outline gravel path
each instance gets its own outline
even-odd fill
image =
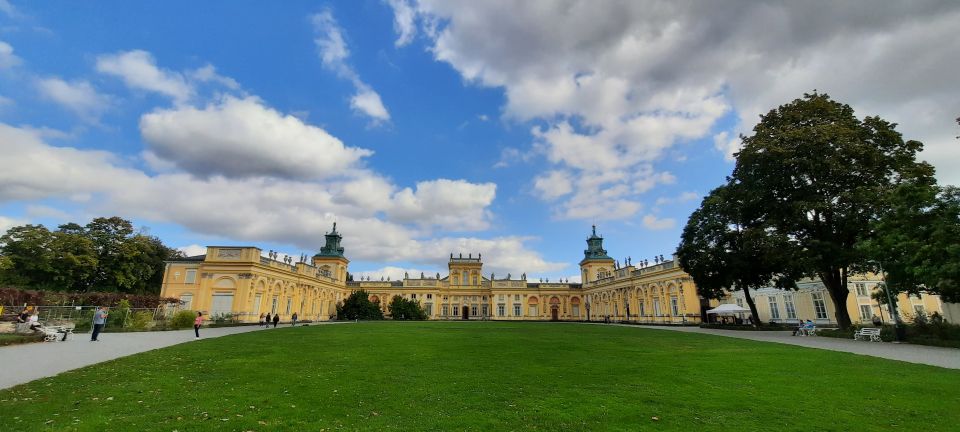
[[[55,375],[70,370],[134,354],[174,345],[195,340],[192,328],[188,330],[120,333],[100,333],[98,342],[90,342],[90,333],[69,335],[67,342],[44,342],[0,347],[0,390],[41,378]],[[275,328],[265,329],[255,326],[208,328],[201,329],[201,338],[206,339],[254,331],[281,331],[290,325]],[[314,323],[314,325],[327,323]]]
[[[705,334],[767,342],[777,343],[851,353],[954,369],[960,369],[960,349],[919,345],[878,342],[855,341],[851,339],[843,339],[827,337],[800,337],[792,336],[790,331],[748,331],[705,329],[697,327],[682,327],[622,325],[626,327],[637,327],[649,329]]]

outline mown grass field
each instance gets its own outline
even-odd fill
[[[860,430],[946,431],[960,429],[960,371],[798,347],[675,332],[611,326],[553,323],[442,322],[401,323],[383,322],[302,327],[263,331],[187,343],[112,361],[0,391],[0,430],[163,431],[478,430],[582,430],[787,431]]]

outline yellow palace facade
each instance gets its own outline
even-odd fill
[[[388,313],[387,306],[394,295],[419,301],[430,319],[552,320],[557,321],[607,320],[670,324],[699,323],[708,303],[700,299],[690,277],[672,260],[657,259],[654,265],[633,266],[629,261],[622,265],[608,255],[594,227],[581,262],[581,283],[527,279],[526,274],[498,277],[494,274],[484,275],[481,254],[450,255],[447,275],[408,275],[398,281],[347,281],[348,261],[340,244],[342,238],[335,226],[326,236],[326,245],[311,259],[303,255],[297,263],[290,259],[279,260],[273,252],[264,257],[261,249],[253,246],[208,246],[206,254],[168,262],[165,271],[161,295],[180,299],[182,308],[201,311],[210,316],[232,315],[243,321],[256,321],[261,313],[280,314],[282,320],[288,320],[294,312],[300,320],[335,320],[335,305],[354,291],[363,289]]]

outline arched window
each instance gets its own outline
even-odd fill
[[[462,275],[462,280],[461,284],[464,285],[468,285],[468,274],[467,272],[463,272]]]

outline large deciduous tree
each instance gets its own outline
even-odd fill
[[[342,303],[337,305],[337,314],[339,319],[354,320],[383,320],[383,314],[378,303],[370,300],[370,295],[364,290],[359,290],[354,292],[346,299]]]
[[[922,292],[939,294],[944,301],[960,302],[960,190],[955,187],[937,187],[932,177],[932,169],[925,174],[898,185],[886,198],[887,206],[873,223],[874,238],[862,246],[866,254],[882,265],[888,286],[894,293],[905,292],[918,295]]]
[[[74,223],[62,224],[57,231],[52,232],[41,225],[28,225],[10,228],[0,239],[0,258],[4,264],[0,270],[0,282],[27,288],[70,291],[114,291],[132,293],[159,293],[165,261],[180,255],[178,251],[164,245],[158,238],[141,233],[135,233],[131,222],[118,217],[95,219],[85,226]]]
[[[807,273],[819,277],[832,297],[839,327],[848,328],[851,324],[846,304],[848,293],[847,278],[850,271],[868,266],[869,257],[859,245],[872,237],[871,223],[884,207],[883,199],[905,176],[917,170],[916,153],[922,149],[921,142],[904,140],[893,124],[878,117],[868,117],[860,121],[849,106],[832,100],[828,95],[814,93],[777,108],[762,116],[752,135],[743,137],[743,148],[739,153],[731,182],[744,190],[746,211],[791,240],[786,251],[803,264]]]
[[[388,307],[390,311],[392,319],[397,320],[426,320],[427,316],[425,312],[418,301],[411,299],[406,299],[396,294],[392,299]]]
[[[691,275],[701,296],[708,298],[722,298],[729,291],[742,290],[752,315],[754,326],[760,326],[760,319],[750,290],[772,285],[782,288],[795,289],[799,268],[789,255],[782,252],[789,249],[789,238],[769,228],[751,217],[743,203],[743,190],[736,185],[728,184],[713,190],[703,201],[699,209],[692,214],[683,230],[681,242],[676,253],[682,268]]]

